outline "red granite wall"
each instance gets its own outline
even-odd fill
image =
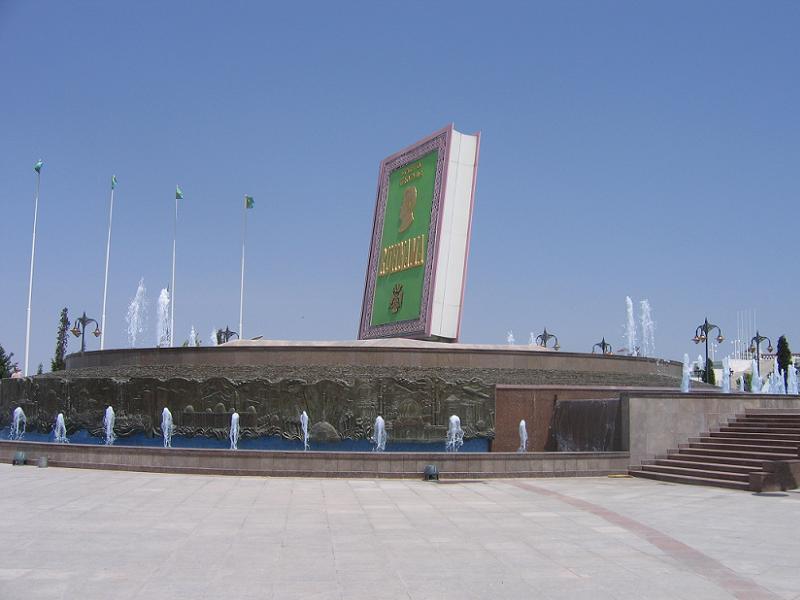
[[[519,447],[519,423],[522,418],[526,421],[528,436],[528,452],[543,452],[548,439],[549,427],[556,400],[587,399],[605,399],[618,398],[623,388],[594,387],[570,388],[558,386],[524,386],[498,385],[495,389],[495,437],[490,448],[494,452],[515,452]]]

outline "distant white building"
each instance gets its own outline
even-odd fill
[[[730,367],[732,371],[731,378],[732,388],[735,388],[735,383],[739,377],[746,373],[751,373],[752,369],[752,360],[730,358]],[[764,377],[773,371],[773,367],[775,354],[762,353],[760,356],[759,367],[761,376]],[[722,374],[721,361],[719,362],[714,362],[714,369],[717,385],[721,386]],[[792,353],[792,360],[795,365],[800,365],[800,353]]]

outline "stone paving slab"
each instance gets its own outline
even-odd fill
[[[158,474],[0,465],[0,509],[5,525],[0,536],[0,599],[255,599],[437,599],[532,598],[651,599],[800,599],[800,492],[762,495],[625,478],[536,479],[427,483],[421,481],[270,478]]]

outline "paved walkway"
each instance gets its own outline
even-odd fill
[[[89,600],[158,599],[386,599],[584,598],[645,599],[800,598],[800,493],[758,495],[728,490],[683,486],[636,479],[536,479],[434,484],[417,481],[270,479],[112,472],[0,465],[0,600],[71,599]]]

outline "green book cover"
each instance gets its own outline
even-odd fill
[[[439,150],[433,150],[422,157],[396,169],[389,174],[389,182],[383,228],[380,240],[378,270],[373,299],[373,308],[370,324],[374,326],[401,321],[416,320],[420,318],[422,310],[422,296],[426,262],[429,258],[427,248],[431,232],[431,213],[438,154]]]

